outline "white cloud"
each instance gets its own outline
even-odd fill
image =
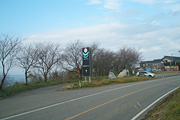
[[[131,1],[139,3],[152,5],[155,4],[168,4],[175,3],[180,0],[131,0]]]
[[[131,0],[131,1],[144,4],[153,4],[157,3],[157,0]]]
[[[113,23],[109,24],[104,24],[92,26],[80,28],[70,29],[64,29],[57,31],[49,33],[39,34],[35,34],[29,37],[27,41],[25,42],[40,41],[38,40],[45,41],[62,42],[62,41],[64,42],[76,40],[80,39],[80,40],[84,41],[93,42],[91,41],[101,40],[109,38],[113,36],[115,36],[115,32],[112,32],[115,30],[122,29],[127,25],[125,25],[118,23]]]
[[[105,0],[104,8],[111,9],[112,10],[119,11],[121,6],[120,0]]]
[[[151,24],[153,25],[157,25],[156,26],[161,24],[157,21],[153,20]]]
[[[90,5],[95,4],[101,4],[101,0],[89,0],[88,4],[92,4]]]
[[[119,12],[121,5],[121,4],[120,0],[89,0],[88,4],[92,5],[97,4],[102,4],[105,9],[114,10],[112,11]]]
[[[75,40],[79,40],[85,42],[86,44],[94,42],[99,42],[101,46],[101,47],[115,51],[124,46],[139,48],[141,49],[139,50],[145,52],[143,53],[145,60],[149,59],[160,58],[164,56],[165,55],[170,55],[172,54],[177,55],[179,50],[180,42],[180,37],[179,33],[180,29],[180,25],[173,26],[169,28],[165,28],[161,29],[161,28],[154,29],[149,26],[141,25],[129,25],[118,23],[112,23],[110,24],[104,24],[86,27],[70,29],[64,29],[57,31],[52,32],[50,33],[38,34],[30,36],[26,42],[30,43],[32,42],[41,40],[41,42],[48,41],[55,42],[59,42],[62,46],[66,46],[66,44]]]
[[[174,4],[172,5],[164,6],[164,9],[171,10],[173,12],[179,12],[180,10],[180,4]]]
[[[174,3],[180,1],[178,0],[162,0],[162,2],[164,2],[166,4]]]

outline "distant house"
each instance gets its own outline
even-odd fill
[[[152,61],[143,61],[140,63],[140,67],[145,70],[147,70],[149,68],[153,69],[151,70],[154,71],[165,71],[163,70],[170,71],[170,70],[173,71],[171,70],[175,71],[179,71],[179,69],[180,57],[169,56],[165,56],[161,59],[156,59]]]
[[[140,67],[144,69],[144,70],[148,70],[146,69],[150,68],[152,69],[152,71],[162,70],[164,66],[164,65],[161,59],[156,59],[152,61],[143,61],[140,63]]]
[[[176,62],[180,62],[180,57],[168,56],[164,56],[162,59],[163,62],[166,63]]]

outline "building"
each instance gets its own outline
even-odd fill
[[[180,62],[180,57],[168,56],[164,56],[162,59],[162,60],[164,63],[168,63],[177,62],[175,63]]]
[[[175,71],[179,71],[180,59],[180,57],[169,56],[165,56],[161,59],[156,59],[152,61],[143,61],[140,63],[140,67],[144,70],[146,70],[150,68],[153,70],[151,71],[165,71],[163,70],[171,71],[169,70],[173,71],[171,70]]]
[[[140,63],[140,67],[144,69],[145,70],[149,69],[150,67],[152,70],[153,71],[158,71],[163,69],[164,65],[161,59],[156,59],[152,61],[143,61]]]

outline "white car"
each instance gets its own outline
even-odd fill
[[[150,72],[144,71],[142,72],[137,72],[136,76],[144,76],[155,77],[155,74]]]

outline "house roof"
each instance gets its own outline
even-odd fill
[[[144,61],[140,62],[143,64],[144,63],[159,63],[163,60],[161,59],[155,59],[152,61]]]
[[[176,62],[180,62],[180,57],[172,56],[165,56],[161,59],[155,59],[151,61],[142,61],[141,64],[148,63],[159,63],[163,61],[163,59],[168,59]]]
[[[168,59],[173,61],[180,62],[180,57],[172,56],[165,56],[161,59]]]

